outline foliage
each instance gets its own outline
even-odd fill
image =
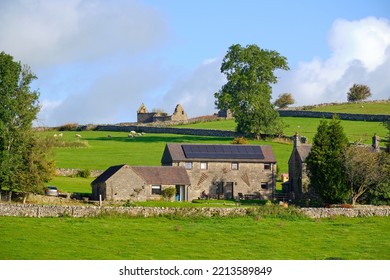
[[[78,123],[67,123],[62,125],[57,128],[58,131],[76,131],[78,129],[79,125]]]
[[[288,70],[287,59],[275,51],[261,49],[256,45],[249,45],[243,48],[238,43],[230,47],[222,62],[221,68],[221,72],[226,75],[228,82],[217,92],[214,95],[216,99],[216,104],[219,109],[231,109],[232,113],[234,114],[238,132],[248,135],[254,134],[258,138],[263,134],[273,135],[281,133],[282,126],[280,123],[279,115],[270,100],[272,91],[271,84],[277,83],[277,77],[273,74],[276,69]]]
[[[349,102],[361,101],[366,99],[372,95],[371,92],[370,88],[366,85],[356,84],[352,84],[354,85],[350,88],[348,94],[347,92],[347,97]]]
[[[389,153],[390,153],[390,119],[383,123],[383,124],[387,129],[388,131],[386,136],[384,140],[383,141],[385,144],[386,148],[386,152]]]
[[[0,54],[0,94],[1,98],[0,111],[0,190],[7,187],[11,192],[15,189],[23,193],[40,191],[44,186],[44,182],[48,180],[51,176],[54,165],[54,162],[49,158],[50,152],[50,147],[49,142],[43,139],[37,138],[32,129],[32,122],[36,119],[40,107],[38,101],[39,91],[31,91],[30,85],[36,78],[27,65],[22,66],[19,62],[14,62],[13,57],[2,52]]]
[[[83,178],[90,178],[91,176],[91,171],[88,169],[81,169],[83,170],[79,170],[77,173],[77,176]]]
[[[382,172],[380,162],[380,152],[374,152],[371,147],[356,145],[351,145],[345,150],[344,155],[343,165],[345,169],[346,179],[350,192],[352,205],[354,205],[359,197],[363,195],[368,189],[374,189],[379,187],[384,178],[382,178]]]
[[[291,105],[295,103],[295,100],[293,98],[291,93],[286,93],[279,95],[277,99],[275,100],[274,105],[280,108],[285,108],[289,106],[287,105]]]
[[[310,180],[310,188],[318,194],[323,199],[325,203],[338,203],[343,202],[347,199],[349,194],[345,181],[345,172],[343,164],[343,153],[348,143],[348,140],[339,121],[335,115],[329,124],[325,119],[321,121],[313,140],[313,146],[306,160],[308,173]]]
[[[162,195],[164,199],[169,201],[170,200],[173,198],[176,193],[176,189],[173,187],[167,187],[169,188],[164,188],[162,191]]]
[[[245,137],[237,137],[233,139],[231,143],[234,144],[249,144],[248,138],[247,140]]]

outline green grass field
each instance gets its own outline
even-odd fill
[[[381,217],[357,218],[339,218],[314,220],[303,218],[292,220],[285,219],[244,217],[236,218],[126,218],[122,217],[108,218],[48,218],[0,217],[0,229],[2,241],[0,259],[5,260],[169,260],[260,260],[264,259],[279,260],[316,260],[321,259],[376,260],[390,260],[390,219]]]
[[[379,114],[390,115],[390,100],[386,101],[380,102],[377,103],[371,102],[345,103],[326,106],[312,108],[310,111],[329,112],[337,113],[341,113],[364,114]]]

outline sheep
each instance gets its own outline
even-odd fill
[[[53,137],[57,137],[59,135],[55,134],[54,133]]]
[[[134,136],[134,135],[130,133],[131,134],[128,134],[129,139],[130,138],[133,138]]]
[[[81,135],[79,134],[74,135],[78,138],[81,138]]]
[[[63,137],[63,133],[59,133],[61,134],[58,134],[58,137]]]

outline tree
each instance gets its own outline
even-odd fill
[[[339,121],[336,115],[329,123],[325,120],[321,120],[320,124],[317,129],[317,132],[313,140],[313,145],[309,154],[306,160],[308,174],[310,181],[310,188],[322,198],[325,203],[338,203],[343,202],[348,198],[349,194],[345,181],[345,173],[343,165],[343,154],[348,142],[347,138]]]
[[[384,141],[386,148],[386,152],[389,153],[390,153],[390,119],[389,119],[382,124],[388,129],[388,131],[387,135],[383,141]]]
[[[291,105],[295,103],[295,100],[293,98],[291,93],[283,93],[285,94],[280,94],[276,100],[275,99],[274,105],[280,108],[285,108],[289,106],[287,105]]]
[[[225,74],[228,81],[219,91],[214,94],[216,101],[215,103],[218,109],[225,110],[230,109],[234,115],[237,126],[237,131],[247,135],[253,134],[258,138],[263,134],[280,134],[282,128],[281,121],[278,113],[271,102],[271,95],[272,91],[271,84],[277,83],[277,77],[273,74],[276,69],[288,70],[287,59],[275,51],[261,49],[256,45],[249,45],[245,47],[235,44],[230,47],[222,62],[221,69],[221,73]]]
[[[38,139],[34,133],[32,127],[32,123],[36,118],[39,111],[39,105],[38,101],[39,91],[31,91],[30,84],[37,78],[26,65],[22,66],[20,62],[13,62],[13,56],[0,52],[0,94],[2,102],[0,104],[0,191],[7,188],[10,192],[9,199],[11,199],[12,190],[18,190],[24,193],[33,190],[38,187],[43,187],[43,180],[46,180],[52,172],[53,162],[47,159],[47,151],[48,147],[43,144],[42,139]]]
[[[360,197],[370,188],[377,188],[380,184],[383,178],[382,177],[380,165],[380,152],[375,152],[369,147],[357,145],[352,145],[345,150],[343,163],[345,170],[347,183],[350,191],[352,205],[354,205],[359,197]]]
[[[169,201],[171,200],[176,193],[176,188],[172,187],[168,187],[170,188],[166,188],[162,190],[162,195],[164,199],[164,200]]]
[[[347,92],[348,102],[351,102],[360,101],[364,100],[368,98],[372,95],[371,92],[370,88],[366,85],[356,84],[354,84],[349,90],[348,94]]]

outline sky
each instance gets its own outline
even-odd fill
[[[369,85],[373,100],[390,99],[390,0],[316,0],[276,0],[272,1],[254,0],[112,0],[0,0],[0,50],[13,56],[16,61],[29,65],[38,78],[32,85],[32,89],[39,90],[41,109],[35,126],[56,126],[68,123],[91,124],[107,124],[136,121],[136,111],[143,102],[150,112],[156,108],[172,114],[176,105],[180,103],[190,118],[217,113],[214,95],[226,82],[226,77],[219,72],[223,58],[232,44],[248,45],[255,44],[264,49],[276,51],[287,59],[290,71],[277,71],[278,83],[273,86],[273,101],[282,93],[291,93],[295,100],[295,106],[347,101],[347,91],[354,83]]]

